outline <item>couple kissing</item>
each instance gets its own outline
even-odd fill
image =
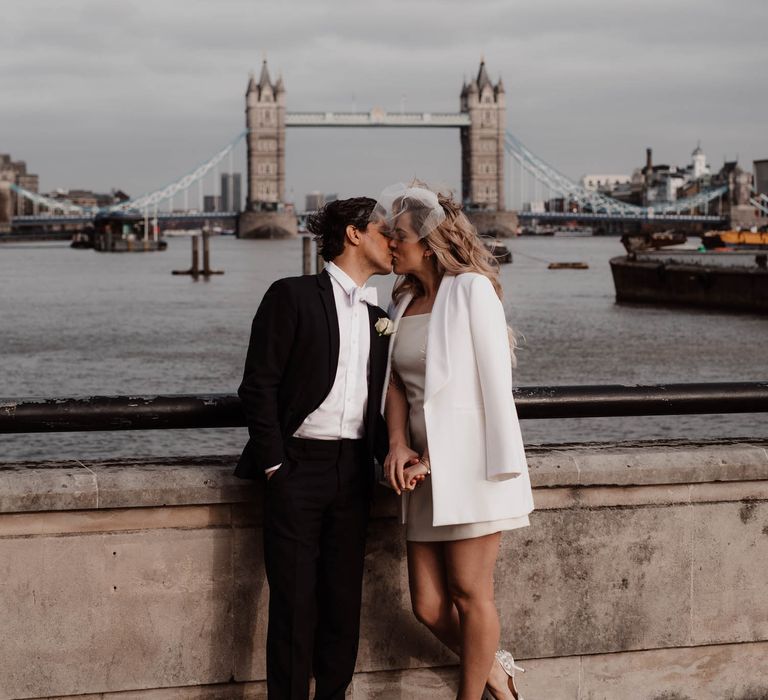
[[[511,653],[498,649],[500,628],[493,590],[493,574],[502,531],[526,527],[533,503],[525,455],[512,393],[512,347],[504,312],[496,262],[457,203],[417,182],[390,186],[376,199],[361,197],[332,202],[310,217],[307,225],[327,266],[320,274],[278,280],[267,290],[253,321],[243,380],[239,389],[250,435],[235,472],[240,478],[264,480],[264,559],[269,588],[267,683],[269,700],[307,700],[311,676],[315,678],[315,700],[342,700],[351,681],[357,656],[365,543],[370,503],[379,480],[400,494],[407,547],[410,596],[414,615],[460,659],[457,700],[520,700]],[[389,314],[379,307],[376,289],[366,285],[371,275],[397,274]]]

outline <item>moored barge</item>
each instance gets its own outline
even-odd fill
[[[618,302],[650,303],[768,313],[768,253],[761,251],[734,251],[714,252],[687,250],[654,250],[634,252],[611,259],[610,263]]]

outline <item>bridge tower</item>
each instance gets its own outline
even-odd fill
[[[274,85],[271,81],[266,60],[264,59],[258,84],[254,76],[250,78],[246,95],[246,124],[248,131],[247,143],[248,155],[248,208],[252,210],[264,210],[276,209],[276,205],[285,201],[285,88],[281,77]]]
[[[484,60],[481,61],[476,79],[463,85],[460,98],[460,112],[469,114],[470,126],[461,128],[462,180],[462,199],[469,208],[499,211],[505,210],[505,176],[504,172],[505,154],[504,144],[506,127],[506,113],[505,92],[501,78],[495,86],[489,78]]]
[[[246,210],[238,219],[238,237],[283,237],[296,234],[296,219],[292,212],[285,211],[285,138],[286,124],[285,87],[281,76],[274,84],[271,80],[266,59],[263,63],[258,83],[253,74],[250,78],[246,93],[247,158],[247,195]]]

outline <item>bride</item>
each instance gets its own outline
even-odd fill
[[[393,291],[393,329],[383,410],[388,424],[389,450],[384,466],[386,480],[404,499],[410,594],[415,616],[444,644],[460,656],[459,700],[478,700],[485,692],[497,700],[521,699],[514,680],[515,664],[509,651],[497,650],[501,631],[494,600],[493,575],[502,531],[527,526],[533,503],[522,439],[512,395],[511,352],[496,263],[457,203],[418,184],[389,186],[379,198],[373,217],[386,220],[395,273],[400,276]]]

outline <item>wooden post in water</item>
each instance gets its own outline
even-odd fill
[[[209,232],[207,227],[204,227],[202,231],[203,253],[203,275],[208,276],[211,274],[210,265],[209,236]]]
[[[210,267],[210,254],[209,231],[206,226],[202,231],[201,235],[195,235],[191,236],[192,250],[192,265],[190,269],[186,270],[174,270],[171,274],[178,275],[190,275],[196,280],[201,274],[207,282],[208,276],[224,274],[223,270],[212,270]],[[203,243],[203,267],[201,272],[199,264],[200,247],[199,240],[202,236]]]
[[[191,237],[192,243],[192,263],[190,273],[193,277],[197,277],[199,274],[199,243],[198,236],[195,235]]]

